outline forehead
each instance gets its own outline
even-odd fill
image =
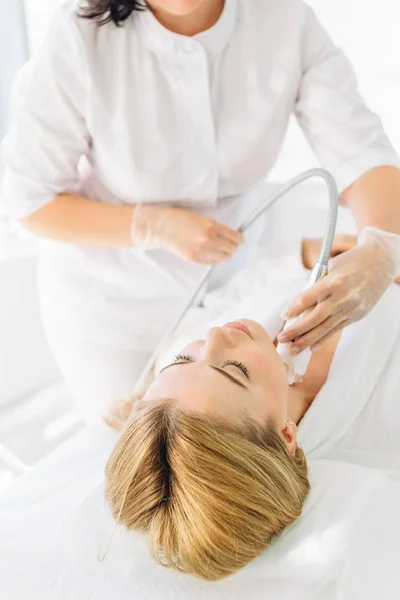
[[[173,398],[175,403],[183,409],[196,410],[217,413],[225,417],[227,412],[233,414],[241,409],[244,400],[252,391],[243,388],[225,378],[224,376],[207,365],[199,363],[190,363],[182,365],[174,365],[159,374],[143,398],[150,401],[168,397]]]

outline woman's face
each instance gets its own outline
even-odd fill
[[[174,403],[183,409],[213,414],[226,419],[240,422],[245,414],[263,426],[269,418],[282,430],[286,427],[287,417],[289,388],[286,368],[276,351],[274,345],[262,326],[254,321],[244,319],[224,326],[210,329],[205,339],[192,342],[183,349],[173,363],[163,368],[147,391],[143,399],[148,400],[173,399]]]

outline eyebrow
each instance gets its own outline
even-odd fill
[[[220,373],[228,379],[233,382],[237,385],[247,390],[248,390],[248,386],[243,383],[224,370],[218,367],[212,366],[214,365],[209,365],[212,369]],[[159,374],[160,374],[167,369],[173,366],[179,365],[192,364],[188,361],[186,362],[180,362],[172,363],[168,365],[161,370]]]

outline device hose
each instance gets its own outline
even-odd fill
[[[261,216],[279,200],[293,189],[305,181],[314,177],[321,177],[327,185],[329,205],[327,225],[318,262],[313,271],[314,275],[314,283],[326,273],[335,235],[338,211],[339,197],[335,180],[329,172],[320,168],[315,168],[300,174],[286,184],[281,186],[259,204],[249,216],[243,222],[237,230],[243,233]],[[213,271],[218,265],[209,266],[192,294],[184,310],[178,319],[167,332],[151,356],[135,386],[134,391],[142,389],[145,385],[155,366],[158,357],[160,353],[168,343],[180,325],[188,310],[197,304],[198,298],[204,289]]]

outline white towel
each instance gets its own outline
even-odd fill
[[[379,397],[380,385],[393,380],[397,382],[397,390],[400,383],[400,369],[390,362],[392,357],[398,355],[400,347],[400,287],[393,284],[368,316],[347,328],[343,332],[325,384],[301,422],[299,429],[299,443],[309,457],[326,457],[331,450],[339,445],[341,440],[356,422],[369,403],[374,403],[379,410],[379,404],[383,405]],[[374,424],[371,422],[371,443]],[[396,414],[400,416],[400,406]],[[371,447],[372,452],[379,449]]]

